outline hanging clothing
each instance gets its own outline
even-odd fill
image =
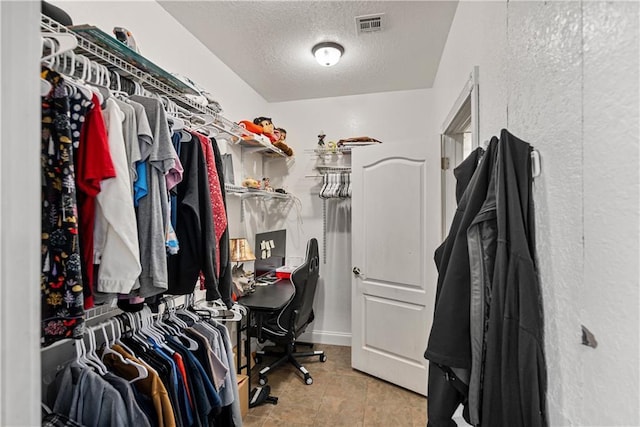
[[[217,243],[219,248],[220,258],[219,264],[220,266],[218,278],[218,286],[223,302],[226,304],[227,308],[231,308],[233,303],[231,297],[233,286],[231,268],[229,235],[228,218],[226,207],[226,192],[224,183],[226,178],[224,169],[223,160],[217,141],[213,138],[210,138],[214,153],[216,166],[220,189],[222,196],[223,205],[225,209],[224,213],[226,221],[226,225],[222,234]]]
[[[531,146],[503,130],[499,140],[494,137],[471,178],[460,200],[448,237],[435,254],[439,273],[434,319],[425,356],[437,368],[429,371],[429,395],[438,396],[429,406],[429,426],[449,425],[458,402],[466,403],[469,423],[483,427],[504,427],[517,425],[543,427],[548,425],[546,407],[546,368],[543,351],[541,298],[534,258],[535,246],[531,167]]]
[[[206,163],[203,149],[195,134],[193,141],[181,143],[178,151],[184,171],[183,179],[177,187],[176,213],[177,217],[175,230],[180,246],[180,251],[175,255],[169,256],[169,286],[168,293],[175,295],[189,294],[193,292],[201,270],[204,274],[205,279],[204,284],[207,291],[207,300],[214,300],[220,298],[215,270],[215,259],[216,243]]]
[[[116,98],[114,100],[124,116],[122,124],[122,129],[127,161],[128,170],[131,184],[131,191],[133,196],[134,188],[133,186],[138,177],[137,176],[136,164],[141,160],[140,144],[138,138],[138,126],[135,109],[129,103]]]
[[[116,173],[110,154],[103,114],[97,95],[93,94],[89,101],[81,91],[76,90],[70,98],[72,112],[71,117],[71,125],[74,150],[74,162],[76,175],[79,224],[78,223],[82,264],[85,308],[91,308],[94,304],[94,235],[95,213],[95,199],[101,190],[101,182],[114,177]]]
[[[41,427],[83,427],[83,426],[70,419],[66,416],[61,414],[54,413],[50,413],[43,417]]]
[[[228,369],[224,363],[213,349],[206,335],[202,334],[192,327],[184,329],[187,335],[198,342],[199,346],[198,353],[199,357],[208,361],[207,366],[215,388],[216,388],[219,392],[224,384],[225,378],[228,374]]]
[[[97,204],[94,231],[94,264],[100,264],[97,286],[97,291],[105,293],[129,293],[133,287],[142,270],[140,262],[140,250],[138,240],[138,229],[131,194],[132,185],[130,179],[130,164],[127,158],[122,126],[125,117],[114,99],[110,98],[105,101],[106,106],[103,111],[111,156],[116,170],[116,177],[102,183],[102,191],[96,196]]]
[[[138,207],[139,201],[148,194],[148,180],[147,175],[146,160],[149,156],[153,143],[153,135],[145,109],[142,105],[128,98],[127,102],[134,110],[136,118],[137,132],[140,156],[140,158],[136,163],[136,178],[133,183],[134,187],[134,206]]]
[[[128,425],[127,410],[121,396],[115,388],[90,369],[81,367],[73,363],[68,365],[56,377],[55,384],[49,388],[48,404],[54,412],[62,414],[87,427],[107,427]]]
[[[241,416],[235,364],[235,358],[229,334],[226,327],[212,319],[195,322],[192,317],[182,316],[179,312],[178,316],[194,329],[208,340],[217,360],[222,363],[224,367],[214,367],[220,376],[214,382],[214,386],[217,390],[221,401],[222,410],[217,418],[226,425],[230,423],[237,427],[242,426],[242,418]]]
[[[126,380],[108,371],[102,378],[115,388],[121,396],[126,408],[126,416],[128,425],[139,427],[151,427],[148,419],[146,415],[137,403],[134,391],[131,384]]]
[[[485,341],[486,349],[482,388],[482,403],[481,426],[512,426],[522,422],[525,426],[548,427],[546,403],[546,365],[544,353],[542,303],[542,298],[535,261],[535,225],[531,170],[531,146],[502,129],[498,153],[496,199],[496,214],[497,236],[493,276],[489,282],[488,265],[480,271],[484,272],[472,282],[472,286],[477,287],[480,294],[484,290],[491,289],[490,300],[482,303],[489,304],[488,320]],[[477,232],[486,228],[483,222],[493,220],[485,217],[474,220],[474,228],[469,231],[470,241],[477,241]],[[470,253],[471,263],[480,263],[478,250],[483,250],[475,246],[475,251]]]
[[[149,297],[166,291],[168,287],[166,247],[165,245],[168,216],[166,208],[167,191],[165,175],[171,168],[175,167],[167,118],[161,102],[157,99],[134,95],[130,99],[142,105],[147,116],[153,135],[153,144],[150,150],[145,150],[141,147],[142,160],[146,163],[146,168],[148,183],[148,195],[139,200],[137,213],[140,248],[142,256],[142,270],[139,293],[140,297]]]
[[[125,358],[148,367],[148,377],[137,380],[134,384],[137,390],[150,399],[155,410],[155,414],[159,425],[168,427],[176,425],[173,411],[167,390],[160,378],[158,374],[145,363],[140,360],[135,358],[122,347],[118,345],[113,345],[112,349],[120,354]],[[134,366],[123,363],[114,355],[106,354],[103,362],[111,369],[120,376],[128,380],[131,380],[138,377],[138,371]]]
[[[80,250],[78,238],[78,225],[75,175],[68,95],[60,75],[48,69],[43,69],[41,76],[52,84],[52,90],[42,101],[42,128],[41,151],[42,173],[42,212],[41,305],[42,337],[45,346],[64,338],[81,338],[83,331],[83,322],[84,308]]]
[[[221,186],[215,160],[214,153],[211,141],[205,136],[199,133],[193,134],[198,138],[202,147],[207,167],[207,174],[209,186],[209,191],[215,231],[216,242],[219,242],[222,235],[227,226],[227,221],[226,210],[221,190]],[[216,272],[220,272],[220,248],[216,244]]]

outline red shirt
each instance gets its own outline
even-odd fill
[[[213,148],[210,141],[206,136],[196,133],[202,147],[204,153],[207,166],[207,171],[214,223],[216,240],[216,273],[219,274],[220,270],[220,247],[219,242],[227,226],[227,217],[215,160]]]

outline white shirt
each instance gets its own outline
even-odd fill
[[[94,230],[94,262],[100,265],[98,276],[97,291],[108,293],[129,293],[133,287],[142,270],[140,260],[140,255],[136,217],[131,192],[131,182],[122,125],[125,116],[114,99],[109,98],[106,102],[103,114],[107,132],[110,152],[116,173],[116,177],[101,182],[101,190],[96,199],[96,214]]]

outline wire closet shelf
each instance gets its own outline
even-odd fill
[[[129,78],[139,83],[146,90],[166,96],[180,106],[190,111],[210,115],[215,119],[211,126],[232,137],[231,143],[239,143],[243,141],[243,137],[253,136],[240,126],[207,106],[202,105],[184,96],[183,90],[179,90],[161,81],[153,75],[141,70],[125,60],[117,56],[56,21],[41,13],[41,30],[56,33],[66,33],[73,34],[78,42],[77,49],[90,60],[106,67],[111,71],[117,73],[121,76]]]

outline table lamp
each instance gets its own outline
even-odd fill
[[[253,261],[256,259],[246,238],[230,238],[230,245],[231,261],[236,262],[236,267],[239,262],[249,261]]]

